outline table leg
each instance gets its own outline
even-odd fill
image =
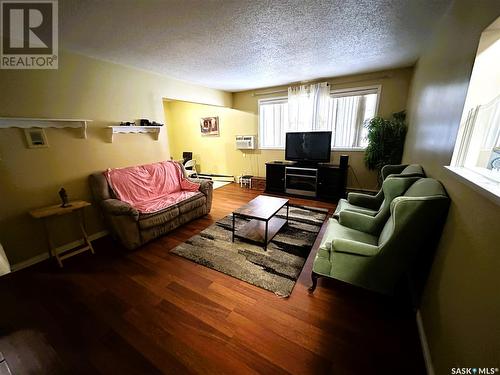
[[[62,262],[58,255],[50,234],[50,229],[48,223],[48,218],[44,218],[43,221],[46,235],[47,239],[47,242],[49,250],[49,260],[54,255],[59,265],[62,269],[63,265]]]
[[[81,210],[78,210],[79,222],[79,224],[83,238],[85,243],[89,248],[93,255],[94,254],[95,254],[94,250],[86,232],[85,225],[85,223],[83,209],[79,209]]]
[[[232,219],[232,242],[234,242],[235,232],[235,215],[233,212]]]
[[[286,222],[287,226],[288,225],[289,215],[289,205],[288,201],[286,205],[287,207]]]
[[[268,220],[266,220],[265,223],[265,237],[264,246],[264,250],[267,251],[268,237]]]

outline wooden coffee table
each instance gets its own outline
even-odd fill
[[[267,250],[267,245],[284,225],[288,223],[289,203],[288,199],[260,195],[245,205],[233,211],[232,226],[232,243],[236,237],[249,240],[253,242],[262,243],[266,252]],[[235,227],[235,218],[238,217],[252,219],[236,232]],[[287,212],[286,219],[282,219],[275,216],[283,206],[287,206]]]

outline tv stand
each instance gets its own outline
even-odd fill
[[[266,192],[290,195],[329,201],[335,201],[345,196],[348,164],[346,163],[342,166],[326,163],[321,163],[313,165],[307,165],[296,163],[275,161],[266,163]]]
[[[302,166],[296,165],[298,166],[285,166],[285,193],[296,195],[312,197],[316,197],[317,193],[318,169],[309,167]]]

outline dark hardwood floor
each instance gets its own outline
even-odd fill
[[[45,262],[19,272],[0,278],[0,349],[14,374],[127,374],[182,373],[341,374],[424,374],[425,370],[417,334],[414,313],[403,303],[330,280],[321,279],[314,295],[308,295],[311,268],[318,240],[289,299],[282,299],[267,291],[169,253],[171,249],[261,193],[231,184],[214,191],[214,201],[211,215],[196,220],[133,252],[125,251],[108,237],[95,241],[96,255],[85,254],[66,260],[64,269],[58,269],[55,262]],[[290,202],[329,208],[331,213],[335,205],[293,198]]]

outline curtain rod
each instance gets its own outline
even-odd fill
[[[349,80],[349,81],[334,82],[330,83],[331,86],[351,83],[366,82],[376,80],[387,79],[392,77],[392,75],[387,74],[385,75],[371,78],[367,79]],[[288,92],[288,88],[284,89],[282,89],[270,91],[253,92],[252,96],[260,96],[273,94],[282,93],[286,93]]]

